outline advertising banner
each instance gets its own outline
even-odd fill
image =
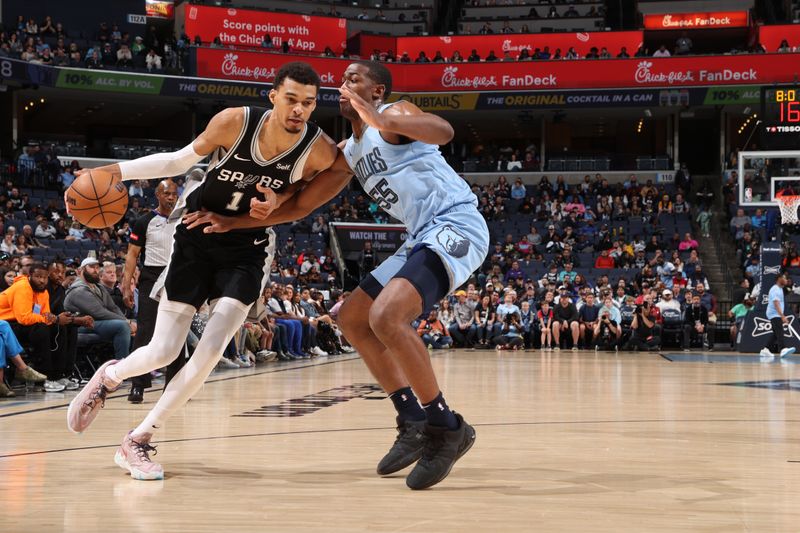
[[[171,0],[146,0],[145,9],[146,16],[151,18],[174,19],[174,2]]]
[[[82,69],[60,69],[54,86],[61,88],[81,89],[86,90],[145,94],[160,94],[163,78],[156,76],[148,76],[109,71],[101,71]]]
[[[224,45],[260,47],[265,34],[270,34],[274,48],[280,48],[285,40],[293,50],[315,52],[323,52],[326,46],[336,42],[335,48],[345,47],[347,38],[346,19],[341,18],[304,15],[222,7],[195,5],[188,5],[185,9],[185,31],[191,38],[199,34],[203,41],[210,43],[218,36]]]
[[[334,222],[329,225],[334,232],[341,250],[346,257],[350,254],[359,254],[364,248],[364,243],[368,241],[372,243],[372,248],[383,256],[385,254],[392,254],[403,245],[407,237],[406,229],[403,225],[391,224],[347,223]]]
[[[394,90],[400,92],[451,92],[532,91],[562,89],[641,88],[740,85],[791,82],[800,70],[799,54],[762,54],[756,55],[618,59],[603,60],[476,63],[386,64],[393,74]],[[287,59],[285,55],[269,53],[202,48],[197,50],[197,74],[202,77],[256,81],[270,83],[278,69]],[[311,64],[321,76],[323,87],[338,87],[349,60],[308,57],[303,59]]]
[[[424,51],[428,57],[433,57],[437,51],[441,51],[443,56],[449,58],[456,50],[466,59],[474,48],[483,59],[492,51],[500,58],[507,49],[515,58],[525,48],[532,52],[537,48],[543,49],[548,46],[552,55],[559,48],[563,56],[572,46],[583,57],[593,46],[600,50],[604,47],[615,57],[622,47],[626,47],[629,55],[633,56],[643,40],[643,31],[622,31],[620,32],[590,32],[568,33],[477,35],[418,37],[398,37],[394,51],[399,55],[407,51],[412,59],[417,57],[420,51]],[[371,52],[370,48],[365,52]]]
[[[749,26],[748,11],[728,11],[726,12],[682,13],[660,14],[652,14],[644,15],[644,28],[650,30],[678,30],[730,28]]]

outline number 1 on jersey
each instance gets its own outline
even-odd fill
[[[244,195],[244,192],[233,192],[230,202],[226,205],[226,209],[233,211],[237,211],[240,203]]]

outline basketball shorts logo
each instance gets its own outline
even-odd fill
[[[439,243],[450,256],[457,258],[461,258],[467,255],[471,243],[458,231],[448,224],[443,229],[439,231],[436,238]]]

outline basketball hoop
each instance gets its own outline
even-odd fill
[[[775,196],[779,206],[781,214],[781,220],[783,224],[798,224],[798,206],[800,206],[800,195],[788,194],[784,194],[782,190]]]

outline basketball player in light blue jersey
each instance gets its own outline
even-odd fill
[[[213,214],[195,214],[187,222],[190,227],[208,223],[207,233],[257,225],[273,225],[300,219],[334,198],[354,173],[366,191],[385,211],[406,225],[409,237],[404,246],[367,276],[342,307],[338,320],[341,328],[393,402],[397,412],[398,437],[388,454],[378,464],[378,474],[387,475],[417,463],[405,481],[411,489],[425,489],[445,479],[455,462],[474,445],[475,430],[448,407],[438,385],[426,347],[410,324],[414,319],[433,307],[438,301],[464,283],[482,263],[488,251],[489,231],[477,208],[477,200],[466,183],[449,167],[437,148],[453,139],[453,130],[449,123],[437,116],[426,113],[407,101],[384,104],[391,91],[391,74],[382,64],[358,61],[347,68],[340,91],[340,111],[350,121],[355,134],[339,145],[342,151],[333,166],[296,193],[276,196],[265,191],[267,201],[252,200],[250,217],[232,219]]]

